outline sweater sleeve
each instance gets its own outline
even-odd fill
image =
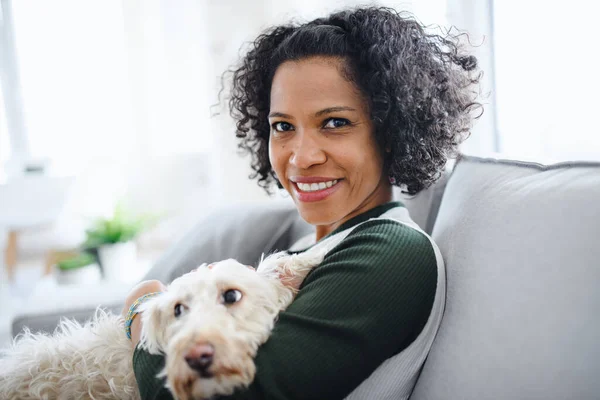
[[[437,281],[437,262],[430,240],[418,231],[391,220],[371,220],[355,228],[346,238],[327,254],[324,260],[305,280],[295,300],[280,316],[269,339],[259,350],[256,357],[257,374],[251,386],[219,400],[252,400],[343,399],[375,370],[382,362],[406,348],[419,334],[426,323],[433,305]],[[164,363],[161,357],[154,357],[137,348],[134,355],[134,368],[142,399],[171,399],[170,393],[161,388],[163,383],[154,378]]]

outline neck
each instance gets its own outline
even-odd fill
[[[366,200],[357,208],[349,214],[335,223],[324,225],[316,225],[316,240],[317,242],[324,237],[338,228],[344,223],[348,221],[354,217],[372,209],[380,205],[390,202],[393,198],[391,185],[387,184],[375,195]]]

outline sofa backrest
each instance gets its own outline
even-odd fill
[[[285,249],[297,238],[310,232],[312,228],[300,219],[294,206],[290,201],[274,200],[265,202],[227,206],[210,212],[206,217],[202,219],[178,242],[174,245],[160,258],[146,275],[144,279],[157,279],[167,283],[188,272],[200,264],[232,258],[249,265],[256,265],[262,254]]]
[[[436,220],[446,186],[454,165],[454,160],[451,160],[436,182],[433,185],[413,196],[409,196],[402,193],[400,188],[394,186],[394,199],[402,202],[408,210],[412,220],[419,225],[419,227],[429,234],[431,234]]]
[[[536,164],[462,156],[458,161],[447,186],[432,234],[445,259],[447,274],[447,300],[445,314],[433,346],[410,400],[555,399],[597,399],[600,395],[600,246],[600,163],[566,163],[547,166]]]

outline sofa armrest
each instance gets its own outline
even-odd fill
[[[89,284],[70,287],[62,287],[56,284],[51,278],[42,281],[31,296],[27,298],[13,317],[11,331],[13,337],[23,331],[23,327],[27,327],[33,332],[53,332],[61,318],[74,318],[81,322],[91,318],[99,306],[115,312],[120,313],[127,295],[135,284],[131,283],[103,282],[96,284]]]

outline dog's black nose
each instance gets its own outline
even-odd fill
[[[203,343],[201,344],[196,344],[189,350],[185,356],[185,359],[189,367],[198,372],[203,373],[209,368],[213,361],[214,353],[214,348],[211,344]]]

